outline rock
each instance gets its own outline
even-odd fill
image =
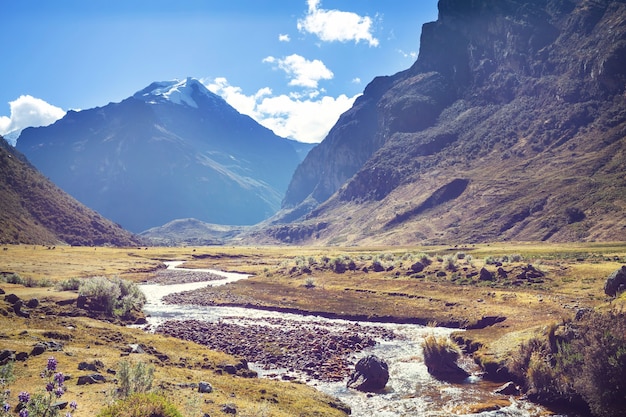
[[[235,405],[233,404],[226,404],[222,406],[221,411],[226,414],[231,414],[235,415],[237,414],[237,410]]]
[[[79,377],[78,376],[77,385],[88,385],[105,382],[106,380],[104,376],[100,374],[92,374],[88,375],[83,375]]]
[[[16,357],[15,351],[7,349],[3,349],[0,353],[0,366],[4,365],[10,361],[15,361]]]
[[[131,354],[140,354],[145,353],[145,352],[143,348],[140,344],[129,344],[126,351]]]
[[[507,383],[503,385],[494,391],[495,394],[504,395],[519,395],[520,393],[520,389],[512,382],[507,382]]]
[[[415,263],[411,265],[411,270],[416,273],[423,271],[425,267],[421,262],[415,262]]]
[[[484,268],[481,268],[479,275],[479,280],[484,281],[493,281],[494,278],[492,272],[483,267]]]
[[[211,393],[213,392],[213,388],[211,384],[207,382],[201,381],[198,385],[198,392],[201,393]]]
[[[1,287],[0,289],[0,295],[4,295],[5,293],[5,292]]]
[[[33,348],[30,354],[30,356],[37,356],[42,354],[46,351],[48,347],[45,343],[39,342]]]
[[[27,352],[18,352],[15,356],[15,360],[18,361],[24,362],[25,361],[28,359],[29,355]]]
[[[84,361],[79,363],[78,366],[78,370],[85,370],[92,371],[96,372],[104,368],[104,364],[100,361],[96,360],[90,363]]]
[[[374,355],[370,355],[359,360],[355,366],[355,371],[351,374],[347,383],[347,387],[359,390],[365,392],[370,392],[379,391],[385,388],[389,378],[388,366],[386,362]]]
[[[622,266],[621,268],[617,270],[610,274],[605,283],[604,290],[605,294],[612,297],[616,296],[617,294],[626,290],[626,266]]]
[[[13,305],[18,301],[21,299],[16,295],[12,293],[10,294],[5,295],[4,300],[8,302],[9,304]]]
[[[29,308],[35,308],[39,306],[39,302],[37,298],[33,298],[27,301],[26,305]]]

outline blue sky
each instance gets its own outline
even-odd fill
[[[308,142],[319,142],[336,121],[375,76],[392,74],[410,67],[417,57],[422,24],[437,19],[436,0],[146,0],[1,0],[0,5],[0,36],[3,40],[0,74],[0,135],[29,126],[48,124],[59,118],[69,109],[86,109],[121,101],[152,82],[194,77],[222,96],[239,111],[251,116],[280,135]]]

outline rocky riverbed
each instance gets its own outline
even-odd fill
[[[347,323],[343,325],[334,325],[317,321],[298,322],[277,318],[267,318],[261,325],[255,320],[238,317],[236,324],[224,320],[209,322],[194,320],[171,320],[157,327],[156,332],[195,342],[244,358],[266,370],[286,370],[293,374],[303,375],[305,379],[313,379],[321,381],[342,381],[348,376],[355,360],[354,354],[376,344],[376,340],[392,340],[400,337],[389,330],[378,327],[363,326],[357,323]]]

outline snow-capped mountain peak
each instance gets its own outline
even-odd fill
[[[184,80],[178,80],[155,82],[144,89],[134,94],[132,97],[154,104],[166,101],[181,105],[185,105],[196,108],[199,108],[198,99],[203,96],[207,97],[214,101],[217,96],[211,92],[200,82],[196,78],[189,77]]]

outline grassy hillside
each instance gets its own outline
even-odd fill
[[[4,139],[0,137],[0,243],[17,243],[54,245],[62,242],[73,245],[111,245],[120,246],[137,245],[138,239],[117,225],[84,206],[61,190],[37,171],[24,157],[7,143]]]

